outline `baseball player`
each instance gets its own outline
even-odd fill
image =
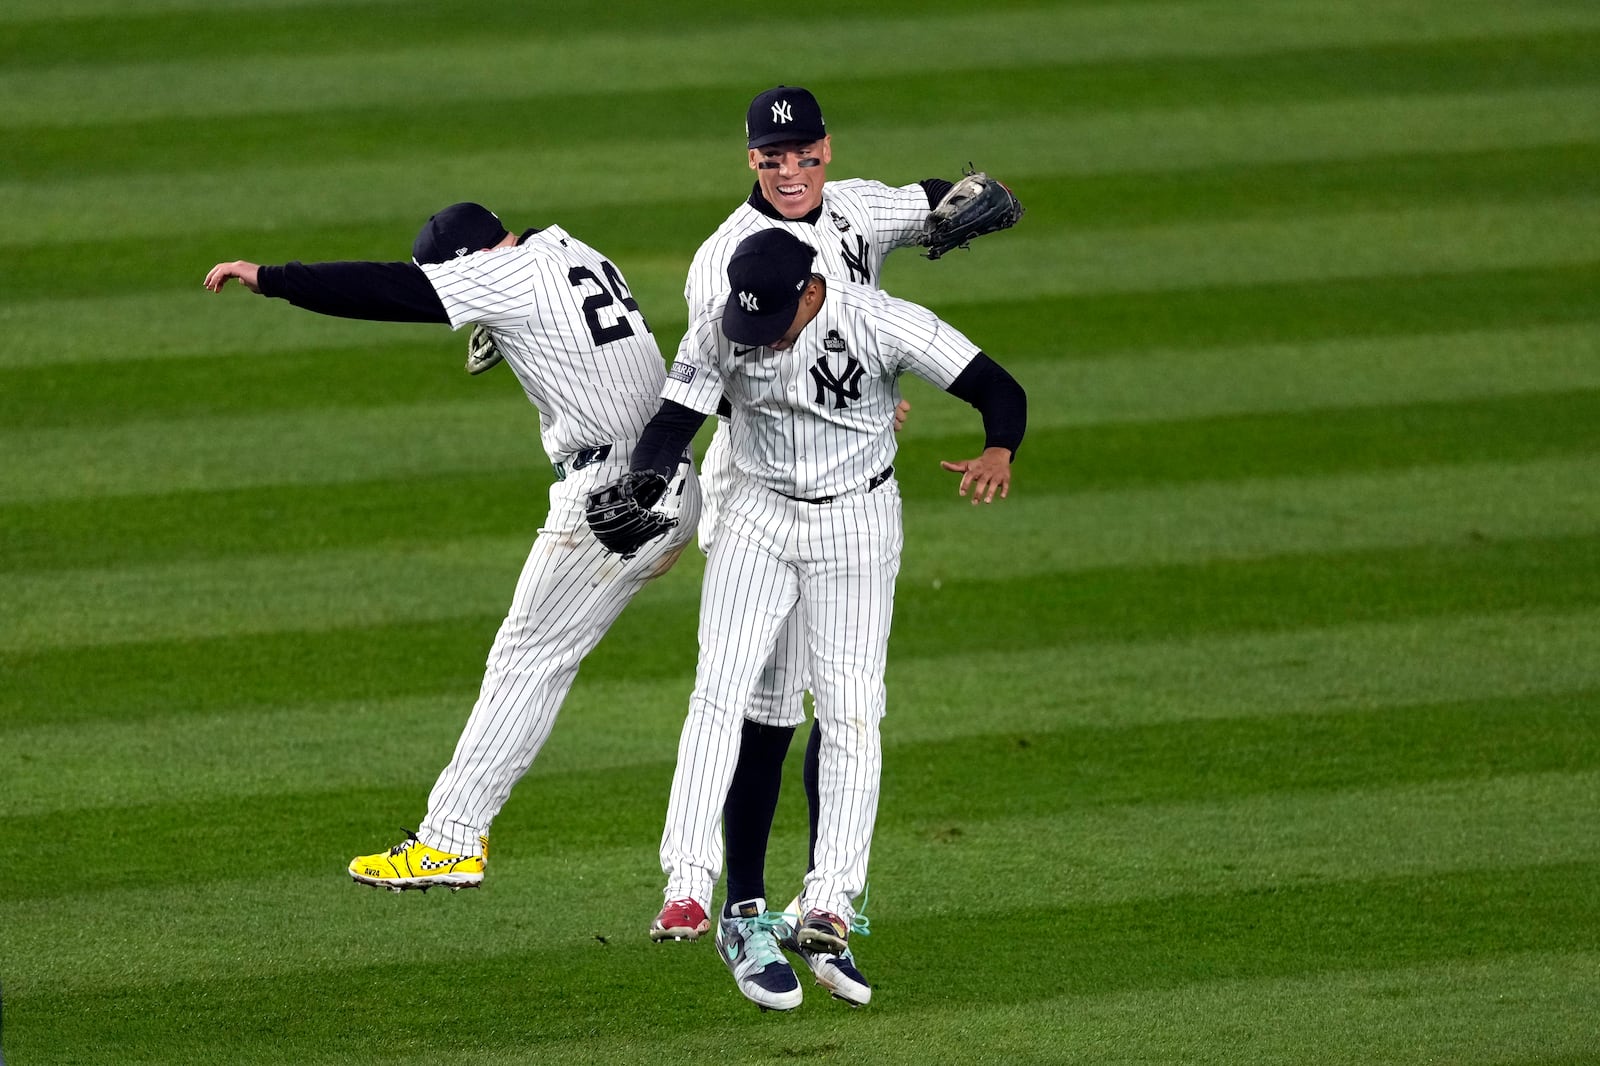
[[[813,270],[826,277],[878,286],[885,258],[896,249],[924,244],[933,259],[977,236],[1013,225],[1022,210],[1004,185],[930,178],[901,188],[863,179],[826,180],[832,144],[819,103],[805,88],[780,86],[758,94],[746,108],[747,161],[757,178],[750,195],[695,252],[684,293],[690,315],[727,287],[727,267],[733,251],[744,238],[767,229],[790,232],[818,251]],[[762,669],[743,727],[737,766],[724,811],[728,886],[722,918],[731,920],[746,902],[764,900],[766,849],[778,797],[783,763],[796,727],[804,721],[804,633],[797,621],[781,630],[771,661]],[[719,495],[730,482],[729,437],[725,421],[720,420],[700,469],[704,499],[698,539],[704,551],[714,542]],[[870,989],[850,958],[802,952],[818,979],[844,1001],[860,1006],[870,1000]],[[700,903],[691,898],[673,898],[669,887],[667,901],[650,928],[653,939],[697,938],[710,924]],[[821,733],[814,727],[805,752],[804,775],[809,803],[812,858],[817,834],[817,770]],[[667,851],[674,834],[670,825],[663,839],[663,867],[669,873],[681,857]]]
[[[801,626],[820,735],[818,828],[813,864],[798,900],[797,946],[805,953],[844,958],[855,917],[853,901],[864,889],[881,769],[879,726],[885,703],[883,676],[901,546],[900,498],[892,463],[896,447],[892,421],[901,373],[912,372],[980,409],[987,441],[979,457],[941,465],[961,475],[959,492],[986,503],[1009,494],[1011,461],[1026,428],[1026,398],[1021,386],[968,339],[925,309],[859,283],[825,278],[814,269],[818,251],[785,229],[764,227],[739,242],[727,267],[729,290],[698,308],[662,390],[663,403],[635,446],[629,474],[592,497],[588,518],[603,544],[618,552],[634,551],[660,533],[642,505],[634,529],[626,521],[628,497],[654,498],[681,449],[726,397],[731,407],[728,478],[703,582],[697,678],[680,742],[663,846],[670,895],[708,906],[719,869],[718,823],[739,756],[744,712],[786,625]],[[718,945],[743,994],[766,1009],[791,1009],[801,1001],[800,987],[774,935],[784,921],[752,898],[718,924]]]
[[[542,443],[555,469],[548,512],[521,573],[509,612],[494,639],[481,689],[450,763],[437,778],[419,831],[386,852],[356,857],[347,868],[355,881],[392,890],[476,887],[484,877],[489,827],[544,743],[581,662],[640,588],[672,566],[692,535],[700,506],[698,482],[685,450],[667,472],[653,512],[663,535],[620,562],[597,542],[585,523],[583,502],[594,488],[623,474],[633,445],[658,403],[666,372],[661,352],[620,271],[608,258],[555,225],[511,235],[494,214],[478,204],[458,203],[432,215],[415,240],[412,262],[340,262],[262,266],[243,261],[216,264],[204,282],[215,293],[234,277],[251,290],[319,313],[364,319],[482,325],[539,412]]]

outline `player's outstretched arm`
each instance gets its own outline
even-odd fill
[[[1008,372],[980,350],[948,388],[949,393],[968,402],[982,414],[985,431],[985,448],[975,459],[940,462],[943,469],[963,475],[957,490],[962,497],[971,495],[972,503],[992,503],[997,491],[1002,499],[1008,497],[1011,478],[1011,464],[1026,432],[1027,394]]]
[[[958,489],[959,496],[966,497],[970,490],[973,504],[992,503],[997,492],[1002,499],[1008,497],[1011,478],[1011,450],[1003,447],[986,447],[981,455],[973,459],[957,461],[940,461],[944,470],[963,474]]]
[[[216,264],[208,273],[204,281],[204,287],[213,292],[220,292],[230,278],[235,278],[252,292],[259,294],[258,276],[259,268],[257,264],[241,260]]]

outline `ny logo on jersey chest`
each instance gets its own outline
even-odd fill
[[[871,284],[871,273],[867,263],[868,245],[864,236],[856,233],[854,250],[847,238],[841,237],[840,244],[843,260],[851,275],[849,280],[867,284]]]
[[[816,388],[814,402],[820,405],[827,403],[831,393],[833,409],[845,409],[850,401],[857,401],[861,398],[860,383],[865,371],[857,359],[846,351],[846,344],[836,330],[829,330],[824,343],[825,351],[836,356],[842,355],[846,361],[843,369],[836,372],[831,364],[829,354],[825,354],[808,370]]]

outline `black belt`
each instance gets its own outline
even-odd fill
[[[579,470],[608,458],[613,449],[612,443],[594,448],[586,449],[574,453],[566,463],[554,463],[553,467],[557,481],[564,480],[568,472]]]
[[[868,493],[874,490],[894,475],[894,469],[892,465],[869,480],[862,492]],[[845,495],[850,495],[849,491],[837,495],[814,498],[805,498],[797,497],[784,493],[779,493],[787,498],[800,502],[817,505],[829,503]]]

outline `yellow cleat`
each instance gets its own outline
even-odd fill
[[[352,878],[357,882],[398,892],[410,889],[426,890],[435,886],[450,887],[453,891],[481,886],[486,866],[487,837],[480,836],[480,854],[462,855],[443,852],[424,844],[409,830],[405,830],[408,839],[383,853],[357,857],[350,862],[348,870]]]

